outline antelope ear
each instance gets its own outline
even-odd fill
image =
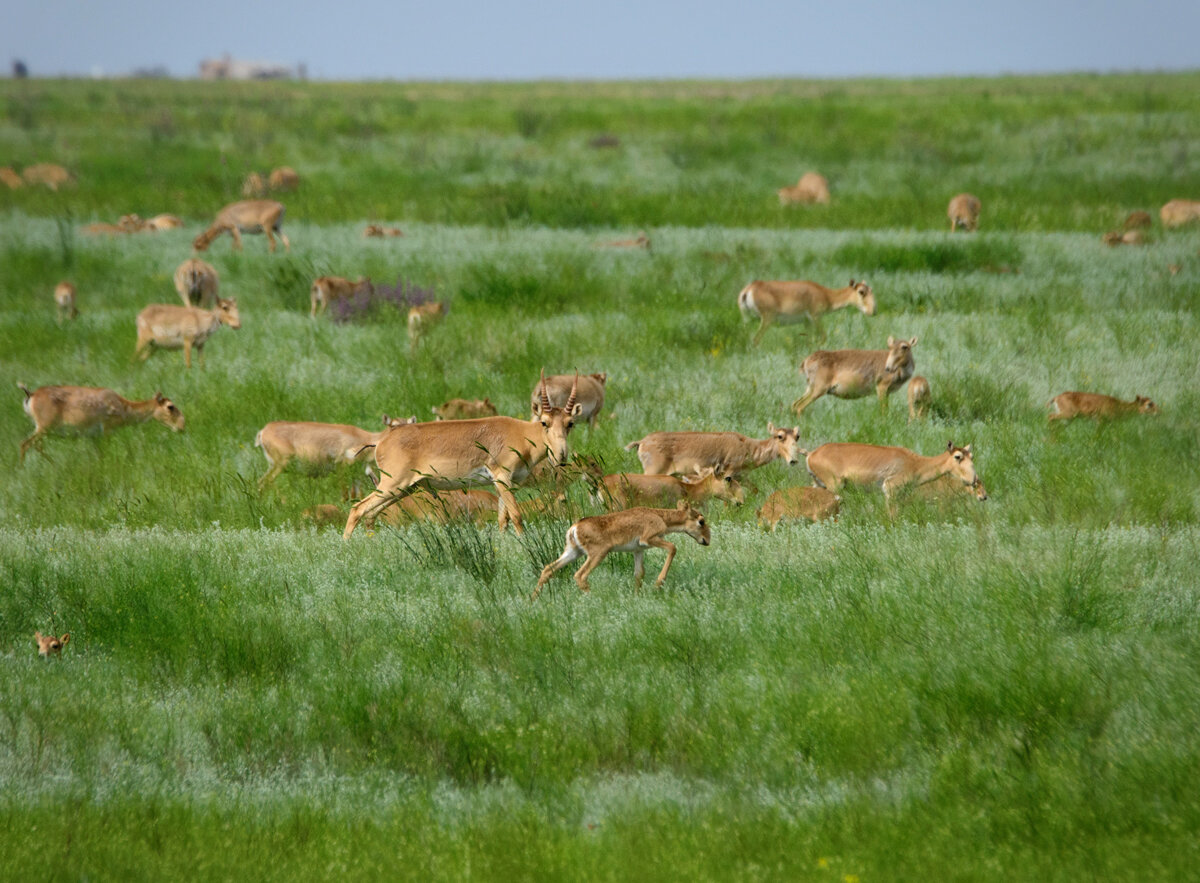
[[[964,449],[965,453],[969,456],[973,455],[972,454],[972,444],[968,444]]]
[[[685,500],[679,500],[676,506],[677,511],[686,511],[690,509],[690,504]]]
[[[949,440],[947,446],[947,451],[953,451],[954,447],[954,444],[952,440]]]
[[[484,403],[486,405],[491,405],[490,398],[486,397],[485,396]]]
[[[887,345],[890,349],[895,343],[895,338],[889,335],[887,341]]]
[[[154,397],[155,402],[160,404],[165,401],[165,397],[160,391],[156,391]]]
[[[799,428],[800,427],[796,426],[792,430],[798,442],[799,436]]]
[[[44,636],[42,634],[40,631],[35,631],[34,637],[36,641],[40,642]]]
[[[583,408],[581,403],[576,403],[573,407],[571,412],[571,416],[574,417],[581,415]]]
[[[915,336],[909,340],[909,344],[910,348],[916,345],[918,338],[919,337]]]
[[[69,642],[71,637],[70,633],[66,633],[61,636],[60,641],[64,646]]]
[[[776,428],[772,422],[768,422],[768,435],[773,435],[776,430]]]
[[[856,280],[852,278],[849,281],[849,286],[853,288],[856,284]]]

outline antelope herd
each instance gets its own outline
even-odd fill
[[[714,499],[736,506],[746,502],[745,473],[779,460],[790,468],[803,461],[814,486],[788,486],[770,493],[757,511],[758,523],[774,531],[781,521],[837,519],[843,500],[838,493],[846,484],[881,489],[891,518],[905,493],[940,505],[988,497],[968,443],[928,457],[899,446],[830,441],[808,452],[800,445],[800,427],[767,426],[767,438],[753,439],[735,432],[657,431],[629,443],[644,471],[607,473],[595,463],[568,470],[568,437],[575,426],[586,420],[590,435],[605,404],[608,373],[545,375],[544,370],[531,392],[529,419],[501,415],[490,399],[454,398],[432,408],[435,421],[397,420],[384,415],[381,430],[307,421],[270,421],[253,436],[269,466],[257,483],[261,493],[294,461],[314,471],[361,463],[374,486],[345,512],[331,503],[305,510],[315,524],[344,522],[343,538],[349,538],[360,523],[477,520],[494,511],[501,531],[511,522],[517,535],[523,533],[523,518],[561,510],[562,488],[519,503],[512,490],[525,482],[568,482],[583,476],[591,487],[591,501],[611,511],[575,521],[567,530],[564,553],[542,569],[532,596],[535,600],[553,575],[582,556],[587,559],[574,578],[585,593],[590,572],[612,551],[632,552],[636,584],[641,585],[647,548],[662,548],[668,555],[655,584],[661,587],[677,551],[664,535],[684,532],[706,547],[711,540],[710,523],[700,508]],[[887,349],[815,350],[799,363],[807,388],[791,405],[798,417],[823,395],[852,400],[875,393],[885,413],[889,396],[907,383],[909,422],[928,418],[932,399],[930,381],[914,374],[914,338],[887,337]],[[236,298],[220,298],[218,270],[194,255],[177,266],[172,279],[183,305],[150,304],[136,316],[136,359],[146,360],[154,348],[183,349],[186,367],[220,326],[241,327]],[[180,433],[185,424],[182,412],[160,392],[145,400],[127,399],[110,389],[74,386],[18,387],[35,431],[19,444],[20,461],[52,431],[101,432],[153,419]],[[809,280],[752,280],[735,299],[743,317],[760,320],[750,344],[758,347],[768,327],[806,321],[822,339],[821,317],[852,305],[868,318],[876,315],[875,293],[865,281],[852,279],[842,289]],[[199,253],[227,232],[240,251],[242,233],[264,233],[273,252],[276,235],[290,249],[282,230],[283,204],[257,197],[227,205],[192,243]],[[1141,395],[1129,401],[1089,392],[1062,392],[1047,403],[1050,421],[1159,413],[1156,403]],[[317,277],[310,288],[310,317],[315,319],[334,303],[374,289],[369,278]],[[413,305],[406,316],[411,353],[448,311],[445,301]],[[61,167],[39,163],[20,174],[0,168],[0,180],[13,188],[36,182],[54,188],[74,179]],[[781,204],[829,202],[828,181],[812,171],[778,193]],[[171,214],[144,220],[131,213],[114,225],[90,224],[86,232],[121,233],[175,229],[183,224]],[[252,172],[243,186],[247,197],[296,188],[300,176],[283,166],[264,179]],[[951,229],[977,230],[981,203],[973,194],[959,193],[947,206]],[[1141,244],[1152,217],[1136,211],[1103,240],[1110,245]],[[1200,220],[1200,202],[1172,199],[1159,212],[1164,228]],[[63,280],[53,294],[59,324],[78,316],[75,284]],[[35,634],[42,657],[59,653],[69,637]],[[596,243],[602,247],[650,249],[649,238],[640,231],[636,239]],[[372,224],[362,234],[368,237],[402,236],[401,230]],[[491,484],[493,492],[468,487]]]

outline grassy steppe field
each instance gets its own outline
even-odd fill
[[[555,84],[210,84],[175,82],[1,82],[0,164],[61,161],[79,180],[63,192],[0,189],[0,404],[0,444],[5,447],[0,514],[0,877],[263,879],[455,879],[1170,880],[1194,877],[1200,824],[1200,461],[1199,229],[1150,230],[1146,247],[1109,249],[1099,239],[1131,212],[1200,193],[1200,74],[914,81]],[[261,495],[255,431],[272,419],[378,424],[381,413],[421,416],[450,396],[487,397],[519,416],[542,369],[609,373],[608,400],[596,431],[575,430],[571,446],[618,471],[639,469],[625,443],[657,429],[735,430],[761,439],[769,423],[799,425],[804,448],[835,440],[898,444],[929,454],[970,441],[991,499],[938,506],[912,499],[892,522],[879,495],[848,490],[839,522],[761,531],[753,514],[770,490],[810,482],[804,468],[773,464],[750,474],[747,506],[709,505],[714,542],[703,549],[684,536],[664,591],[633,589],[629,556],[612,555],[583,597],[565,572],[531,605],[537,571],[560,552],[568,519],[530,521],[524,538],[488,526],[362,530],[348,541],[302,521],[307,506],[340,501],[352,472],[307,475],[293,467]],[[811,278],[834,286],[865,277],[880,303],[874,318],[850,310],[826,316],[824,348],[882,347],[889,335],[917,337],[916,368],[934,388],[931,418],[908,424],[901,390],[882,414],[874,400],[820,399],[797,422],[788,405],[804,390],[796,366],[817,344],[804,325],[771,328],[757,349],[734,301],[751,278]],[[299,192],[284,195],[292,252],[269,255],[260,236],[236,254],[225,236],[206,254],[242,311],[241,330],[220,329],[190,372],[176,351],[133,364],[134,316],[145,304],[177,302],[170,275],[248,170],[288,164],[304,177]],[[18,467],[17,444],[32,431],[16,383],[104,385],[140,399],[162,389],[188,418],[183,435],[154,423],[97,437],[51,438]],[[402,313],[386,303],[346,324],[308,318],[308,284],[324,273],[405,282],[450,300],[450,315],[411,356]],[[1044,402],[1068,388],[1154,398],[1158,417],[1048,427]],[[82,223],[179,212],[186,229],[152,235],[88,238]],[[811,167],[831,179],[832,206],[781,208],[773,193]],[[983,198],[980,233],[949,235],[944,205],[960,189]],[[80,318],[59,326],[50,293],[61,278],[78,285]],[[72,633],[60,661],[36,658],[33,630]],[[653,239],[651,252],[594,248],[641,229]],[[403,239],[364,240],[368,220],[401,225]],[[569,501],[580,515],[594,510],[578,486]],[[601,133],[619,137],[615,149],[588,146]]]

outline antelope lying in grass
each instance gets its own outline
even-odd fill
[[[911,350],[917,341],[917,336],[907,340],[889,337],[887,350],[855,350],[817,351],[808,356],[800,365],[800,373],[806,377],[807,386],[803,395],[791,404],[798,416],[813,402],[827,394],[846,399],[860,398],[875,390],[883,411],[887,411],[887,396],[902,385],[912,376],[915,365]]]
[[[10,189],[19,189],[24,186],[24,182],[20,175],[16,173],[12,167],[2,167],[0,170],[0,181]]]
[[[988,500],[988,495],[981,477],[977,474],[974,483],[965,486],[955,475],[947,474],[934,480],[918,486],[914,489],[914,493],[917,497],[936,504],[951,504],[973,496],[979,503]]]
[[[290,250],[290,242],[281,229],[285,208],[283,204],[272,200],[246,200],[229,204],[218,212],[212,225],[193,240],[193,248],[197,251],[205,251],[214,239],[227,232],[233,237],[233,249],[242,250],[242,233],[265,233],[269,243],[269,251],[274,252],[276,248],[273,233],[277,233],[286,250]]]
[[[123,426],[143,423],[153,418],[176,431],[183,431],[185,424],[183,415],[171,400],[156,392],[153,398],[142,401],[125,399],[111,389],[71,386],[44,386],[32,391],[22,383],[17,383],[25,396],[23,407],[36,426],[34,432],[20,443],[20,458],[22,462],[28,449],[36,444],[41,451],[41,441],[48,432],[60,428],[83,432],[103,432]]]
[[[40,657],[47,658],[51,656],[61,657],[62,648],[70,641],[70,633],[66,633],[59,637],[52,634],[48,635],[43,635],[39,631],[35,631],[34,638],[38,648],[38,653]]]
[[[908,394],[909,423],[917,419],[922,419],[927,416],[931,402],[931,390],[928,380],[923,376],[918,375],[912,377],[909,383]]]
[[[313,468],[331,467],[370,460],[374,453],[374,447],[392,427],[416,423],[415,417],[405,421],[395,420],[384,414],[383,419],[384,431],[372,432],[352,425],[299,421],[274,421],[265,425],[255,436],[254,446],[262,449],[269,467],[258,483],[259,491],[275,480],[292,460],[297,460]]]
[[[960,193],[952,197],[948,205],[947,213],[951,226],[951,232],[955,232],[960,227],[969,232],[977,230],[981,206],[980,200],[975,196],[969,193]]]
[[[323,276],[314,280],[310,289],[310,318],[314,318],[320,313],[324,313],[332,302],[348,299],[362,292],[373,292],[373,286],[370,280],[364,276],[353,281],[343,277],[333,276]]]
[[[1181,226],[1195,221],[1200,220],[1200,201],[1176,199],[1165,203],[1160,210],[1160,217],[1163,227],[1168,228]]]
[[[407,318],[407,328],[410,344],[410,352],[415,352],[421,338],[442,320],[447,313],[448,309],[446,302],[432,302],[413,306],[409,310]]]
[[[183,227],[183,222],[179,217],[171,214],[160,214],[151,218],[145,222],[146,229],[155,232],[170,229],[179,229]]]
[[[274,168],[270,173],[268,179],[268,186],[271,191],[293,191],[299,186],[300,180],[300,176],[293,168],[286,166]]]
[[[1048,420],[1067,420],[1079,417],[1090,417],[1100,419],[1110,419],[1135,414],[1159,414],[1159,408],[1151,399],[1138,395],[1134,400],[1126,402],[1111,396],[1093,393],[1070,391],[1061,393],[1046,403],[1046,407],[1051,409]]]
[[[683,474],[698,473],[709,467],[737,477],[747,471],[780,459],[795,465],[803,451],[798,447],[799,428],[776,427],[768,423],[769,438],[753,440],[735,432],[655,432],[625,446],[625,450],[636,450],[645,474]]]
[[[806,461],[807,469],[819,486],[836,493],[846,482],[866,486],[879,486],[884,493],[890,516],[895,517],[895,495],[905,487],[922,485],[949,473],[965,485],[973,485],[977,477],[973,464],[971,445],[956,447],[951,440],[943,453],[930,458],[901,447],[851,443],[831,443],[822,445],[809,454]]]
[[[1102,237],[1102,241],[1110,247],[1114,247],[1122,245],[1144,245],[1146,241],[1144,234],[1139,230],[1135,229],[1122,232],[1116,231],[1105,232]]]
[[[394,227],[387,227],[371,224],[364,229],[363,236],[367,238],[377,238],[400,237],[404,235],[401,229]]]
[[[675,545],[661,538],[667,533],[686,533],[704,547],[710,544],[710,528],[703,514],[689,506],[686,501],[680,501],[674,509],[635,508],[582,519],[571,525],[566,534],[566,546],[562,555],[543,569],[531,599],[536,600],[546,582],[559,570],[582,556],[588,557],[574,577],[581,591],[589,592],[588,575],[610,552],[633,552],[635,583],[640,588],[644,575],[644,551],[651,546],[667,551],[667,558],[655,584],[661,588],[677,551]]]
[[[205,309],[211,309],[218,299],[219,287],[219,278],[216,269],[210,264],[197,258],[191,258],[182,262],[175,271],[173,278],[174,285],[185,307],[198,306]]]
[[[1122,225],[1123,230],[1145,229],[1150,228],[1153,224],[1152,216],[1147,211],[1135,211],[1128,214]]]
[[[224,324],[236,330],[240,327],[240,318],[235,298],[226,299],[218,298],[213,310],[205,310],[195,307],[153,304],[143,309],[136,318],[137,342],[134,357],[144,361],[150,356],[153,347],[168,349],[183,349],[186,367],[191,368],[191,352],[194,347],[203,362],[203,347],[210,335]]]
[[[649,251],[651,248],[651,241],[644,231],[638,231],[637,237],[631,239],[627,239],[595,243],[593,247],[600,248],[641,248]]]
[[[824,488],[814,487],[790,487],[773,492],[756,513],[759,524],[769,525],[773,532],[781,520],[808,520],[814,522],[836,517],[840,508],[841,497]]]
[[[438,421],[395,428],[384,435],[375,448],[376,461],[383,476],[377,489],[352,508],[343,535],[347,539],[362,518],[371,519],[417,485],[451,487],[492,482],[499,497],[498,525],[502,531],[511,517],[516,533],[523,533],[520,514],[510,487],[526,478],[534,467],[547,457],[555,464],[566,462],[568,453],[567,438],[582,410],[573,391],[562,409],[552,407],[544,389],[532,421],[500,416],[470,420]]]
[[[755,316],[761,318],[760,326],[751,341],[757,347],[766,329],[773,323],[790,324],[806,318],[811,321],[815,330],[821,333],[820,318],[824,313],[854,305],[866,316],[873,316],[877,305],[872,291],[867,283],[851,279],[848,286],[840,289],[831,289],[811,281],[766,281],[756,280],[747,285],[738,295],[738,306],[744,318]]]
[[[827,205],[830,201],[830,193],[827,179],[818,173],[810,171],[801,176],[797,184],[779,189],[777,193],[781,205],[814,203]]]
[[[581,420],[587,420],[590,433],[594,428],[598,415],[604,404],[607,373],[595,373],[578,376],[577,401],[582,407]],[[552,375],[545,378],[545,388],[552,406],[561,407],[569,395],[575,381],[574,375]],[[530,408],[535,410],[539,401],[541,385],[531,392]]]
[[[450,420],[467,419],[481,417],[496,416],[498,412],[495,406],[490,401],[490,397],[482,400],[469,400],[456,398],[447,401],[441,405],[432,407],[432,412],[438,420]]]
[[[56,192],[59,186],[73,182],[74,178],[69,171],[59,165],[50,163],[39,163],[27,167],[21,172],[25,183],[31,185],[41,184]]]
[[[597,501],[611,508],[627,508],[631,506],[671,506],[683,501],[697,505],[713,497],[740,505],[746,500],[743,488],[732,475],[721,473],[710,467],[693,476],[676,477],[669,475],[658,475],[627,473],[610,474],[601,479],[596,495]]]
[[[57,319],[60,324],[64,319],[74,319],[79,314],[76,305],[76,289],[73,283],[66,281],[61,281],[56,287],[53,295],[56,308]]]

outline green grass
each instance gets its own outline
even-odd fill
[[[1197,462],[1199,234],[1155,230],[1146,248],[1107,249],[1098,238],[1128,211],[1197,192],[1195,74],[917,82],[397,85],[0,82],[7,108],[0,139],[15,164],[59,158],[80,174],[72,191],[0,193],[0,435],[8,456],[0,501],[0,877],[193,878],[618,879],[1185,879],[1192,875],[1198,822],[1200,466]],[[448,397],[490,397],[505,414],[524,414],[538,371],[608,371],[608,399],[595,433],[574,432],[572,450],[602,458],[610,472],[639,468],[623,444],[656,429],[736,430],[762,438],[768,422],[793,426],[801,358],[817,346],[804,324],[772,328],[754,349],[734,298],[751,278],[810,278],[837,285],[854,276],[873,285],[879,313],[827,315],[823,347],[881,347],[889,335],[917,336],[916,367],[934,389],[931,419],[909,425],[901,392],[883,415],[873,400],[820,399],[801,418],[802,445],[845,440],[899,444],[927,453],[970,441],[992,499],[939,506],[912,501],[890,522],[879,494],[846,491],[840,522],[760,531],[753,513],[771,489],[810,482],[802,467],[769,466],[749,475],[746,507],[710,506],[714,542],[706,549],[683,537],[664,591],[634,591],[630,557],[611,556],[582,597],[566,571],[528,602],[539,569],[560,552],[569,518],[532,521],[522,539],[489,526],[361,531],[348,542],[301,519],[305,507],[339,501],[354,472],[286,473],[262,495],[255,431],[274,418],[378,424],[380,413],[424,416]],[[287,163],[306,178],[287,206],[292,253],[268,255],[259,236],[239,255],[220,239],[208,254],[241,309],[243,328],[217,332],[190,373],[176,351],[133,364],[134,316],[147,303],[176,300],[170,278],[204,217],[235,194],[244,169]],[[189,421],[182,435],[153,423],[91,438],[51,437],[19,467],[15,449],[31,429],[15,381],[109,386],[128,396],[171,395]],[[308,284],[322,273],[406,280],[451,300],[450,315],[410,357],[403,315],[386,307],[347,325],[308,319]],[[1044,402],[1067,388],[1152,396],[1163,410],[1157,418],[1048,427]],[[87,219],[166,210],[187,214],[189,230],[107,240],[76,232]],[[780,210],[772,191],[811,165],[832,178],[832,207]],[[949,235],[943,205],[952,191],[971,188],[985,199],[981,233]],[[58,327],[49,294],[64,277],[78,284],[80,319]],[[73,634],[60,661],[36,658],[33,630]],[[593,248],[642,227],[653,237],[651,252]],[[364,241],[367,218],[400,222],[404,239]],[[585,146],[600,131],[622,138],[615,152]],[[569,491],[573,512],[592,512],[581,484]]]

